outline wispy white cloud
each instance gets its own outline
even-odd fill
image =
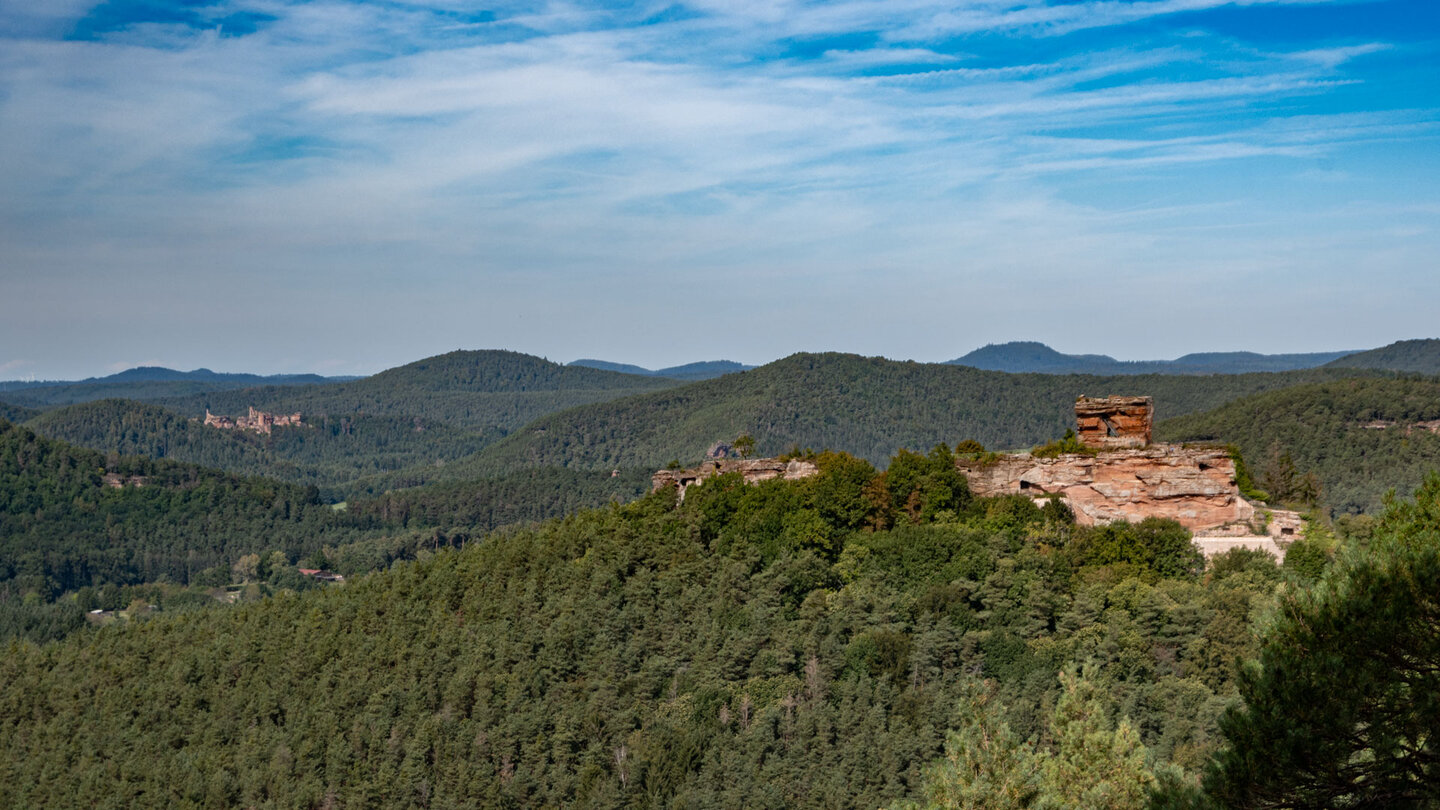
[[[1389,50],[1392,46],[1386,43],[1366,43],[1358,45],[1316,49],[1293,52],[1284,55],[1290,58],[1316,64],[1327,69],[1334,69],[1345,63],[1362,56]]]
[[[26,359],[16,359],[0,362],[0,375],[4,375],[8,380],[9,376],[21,373],[24,369],[34,366],[34,361]]]
[[[1366,109],[1320,103],[1371,81],[1358,67],[1387,57],[1388,42],[1332,39],[1282,48],[1227,36],[1106,38],[1087,48],[1061,36],[1183,14],[1188,29],[1217,7],[1296,5],[1285,1],[1151,0],[1144,2],[771,2],[656,4],[618,10],[566,3],[502,6],[481,17],[466,3],[407,5],[249,0],[207,9],[203,25],[129,26],[87,42],[14,31],[0,45],[0,181],[13,192],[0,198],[0,297],[44,299],[83,279],[102,301],[124,299],[127,285],[175,310],[210,306],[201,291],[243,277],[262,290],[328,291],[361,310],[360,289],[419,307],[424,288],[451,286],[499,308],[487,313],[495,329],[530,329],[517,315],[545,298],[527,286],[543,278],[587,289],[594,307],[633,307],[621,289],[656,289],[653,308],[682,307],[688,296],[724,295],[714,278],[742,279],[784,301],[822,284],[867,285],[878,273],[956,293],[1014,272],[1061,283],[1072,268],[1186,279],[1204,255],[1233,266],[1239,259],[1193,235],[1181,262],[1175,233],[1226,228],[1248,245],[1265,239],[1208,179],[1241,164],[1292,177],[1335,161],[1362,144],[1432,139],[1439,116],[1421,100]],[[208,23],[238,10],[266,16],[253,33],[232,36]],[[258,293],[227,297],[223,304],[274,307]],[[207,325],[240,330],[245,320],[210,317]],[[600,317],[580,313],[575,328],[594,328]]]

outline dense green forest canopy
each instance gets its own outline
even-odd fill
[[[1216,721],[1235,692],[1233,663],[1257,652],[1249,627],[1286,577],[1267,555],[1234,554],[1204,574],[1186,531],[1164,520],[1097,531],[1076,528],[1063,508],[1038,509],[1028,498],[972,499],[947,449],[899,454],[882,475],[862,459],[823,453],[815,479],[748,486],[732,475],[709,480],[677,505],[672,491],[516,531],[333,587],[223,609],[153,616],[43,646],[14,643],[0,660],[0,804],[8,806],[609,806],[871,807],[922,793],[922,767],[937,756],[977,678],[987,678],[1022,739],[1046,726],[1066,669],[1083,662],[1111,717],[1127,716],[1153,757],[1194,769],[1217,747]]]
[[[698,461],[709,444],[747,433],[757,439],[759,455],[777,455],[793,446],[843,449],[881,465],[895,447],[923,448],[972,438],[991,448],[1024,448],[1057,437],[1073,424],[1073,404],[1077,393],[1153,395],[1159,418],[1205,410],[1245,395],[1306,382],[1374,372],[1336,370],[1202,377],[1159,375],[1096,377],[1073,375],[1016,375],[941,364],[922,364],[840,354],[799,354],[754,370],[667,390],[569,410],[541,418],[473,457],[421,475],[428,480],[455,480],[501,474],[535,465],[599,469],[662,466],[674,458],[686,465]]]
[[[347,506],[352,513],[373,516],[383,521],[405,527],[463,528],[471,532],[484,532],[513,524],[537,522],[574,513],[581,509],[632,501],[650,491],[652,471],[639,469],[602,471],[536,467],[495,478],[439,484],[391,491],[350,501]]]
[[[1314,474],[1321,484],[1320,502],[1336,513],[1378,512],[1387,491],[1406,493],[1418,487],[1428,473],[1440,469],[1440,424],[1425,425],[1440,419],[1440,379],[1415,377],[1331,380],[1244,397],[1210,411],[1182,416],[1159,423],[1154,434],[1159,441],[1222,441],[1238,445],[1262,488],[1283,489],[1286,474]]]
[[[1417,339],[1397,342],[1380,348],[1348,355],[1329,363],[1329,367],[1371,368],[1427,374],[1440,374],[1440,339]]]
[[[366,489],[363,479],[411,467],[433,465],[475,453],[499,437],[499,432],[477,433],[417,418],[372,415],[312,416],[300,427],[276,427],[271,434],[212,428],[160,406],[126,400],[103,400],[51,409],[26,421],[25,426],[43,435],[102,452],[163,458],[222,469],[237,474],[266,476],[293,483],[319,486],[326,500],[343,500]]]
[[[6,403],[0,401],[0,418],[13,423],[19,423],[38,415],[40,411]]]
[[[160,581],[185,583],[207,568],[229,565],[242,555],[270,549],[281,551],[292,561],[322,549],[358,542],[381,533],[379,520],[337,511],[320,501],[318,490],[261,478],[237,476],[192,465],[133,456],[105,455],[49,439],[7,422],[0,422],[0,588],[6,596],[31,594],[45,601],[80,587]]]

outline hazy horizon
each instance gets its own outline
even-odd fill
[[[221,374],[255,374],[265,376],[320,374],[324,376],[368,376],[392,368],[454,351],[482,351],[489,350],[514,351],[562,364],[569,364],[582,360],[592,360],[637,366],[653,371],[700,362],[731,361],[750,366],[762,366],[797,353],[821,353],[842,351],[833,349],[801,349],[774,357],[755,361],[739,360],[729,357],[705,357],[662,365],[647,365],[620,358],[585,356],[563,359],[506,347],[477,347],[448,349],[417,357],[396,364],[354,374],[328,374],[318,371],[301,369],[270,371],[258,371],[247,368],[218,368],[204,364],[192,367],[181,367],[159,362],[147,362],[69,377],[32,375],[21,377],[7,377],[0,373],[0,382],[34,381],[39,382],[76,382],[91,378],[99,378],[138,368],[163,368],[183,372],[206,370]],[[1013,341],[992,341],[940,359],[928,359],[848,352],[900,362],[945,363],[962,357],[972,351],[991,345],[1001,345],[1014,342],[1034,342],[1021,339]],[[1222,350],[1200,349],[1169,357],[1109,357],[1120,362],[1167,362],[1191,354],[1209,353]],[[1253,352],[1264,355],[1293,354],[1320,354],[1347,351],[1366,351],[1380,346],[1348,349],[1323,349],[1294,352]],[[1061,347],[1048,346],[1059,353],[1074,356],[1108,354],[1096,351],[1069,351]],[[1222,351],[1246,352],[1248,348]]]

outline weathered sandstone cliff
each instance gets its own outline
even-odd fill
[[[1215,448],[1189,448],[1171,445],[1157,445],[1146,448],[1103,451],[1095,455],[1069,454],[1043,459],[1026,454],[1008,455],[990,461],[961,459],[956,466],[968,477],[971,489],[977,495],[1025,494],[1033,497],[1063,495],[1081,525],[1093,525],[1123,519],[1134,523],[1151,516],[1174,519],[1193,532],[1234,523],[1249,523],[1255,510],[1241,495],[1235,483],[1235,467],[1226,450]]]

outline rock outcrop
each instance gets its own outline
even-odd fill
[[[797,459],[786,461],[778,459],[714,459],[706,462],[697,467],[683,470],[661,470],[652,475],[652,492],[675,485],[679,490],[679,497],[683,500],[688,487],[701,485],[705,479],[732,472],[739,472],[747,484],[753,484],[778,478],[791,480],[807,478],[818,474],[819,469],[813,462]]]
[[[1301,536],[1304,530],[1304,519],[1297,511],[1263,508],[1250,525],[1236,524],[1195,533],[1194,543],[1207,558],[1222,554],[1234,548],[1244,548],[1269,552],[1282,563],[1289,545]]]
[[[1132,397],[1116,396],[1093,398],[1081,395],[1077,400],[1075,406],[1077,436],[1085,445],[1099,449],[1110,449],[1144,447],[1150,444],[1153,425],[1153,401],[1151,397]]]
[[[1021,494],[1033,497],[1062,496],[1073,510],[1080,525],[1093,525],[1117,520],[1138,521],[1148,517],[1172,518],[1194,532],[1230,524],[1248,524],[1254,516],[1254,507],[1242,497],[1236,485],[1234,463],[1225,449],[1160,445],[1142,449],[1110,450],[1093,455],[1067,454],[1048,459],[1021,453],[995,459],[961,459],[956,464],[968,478],[972,492],[981,496]]]

